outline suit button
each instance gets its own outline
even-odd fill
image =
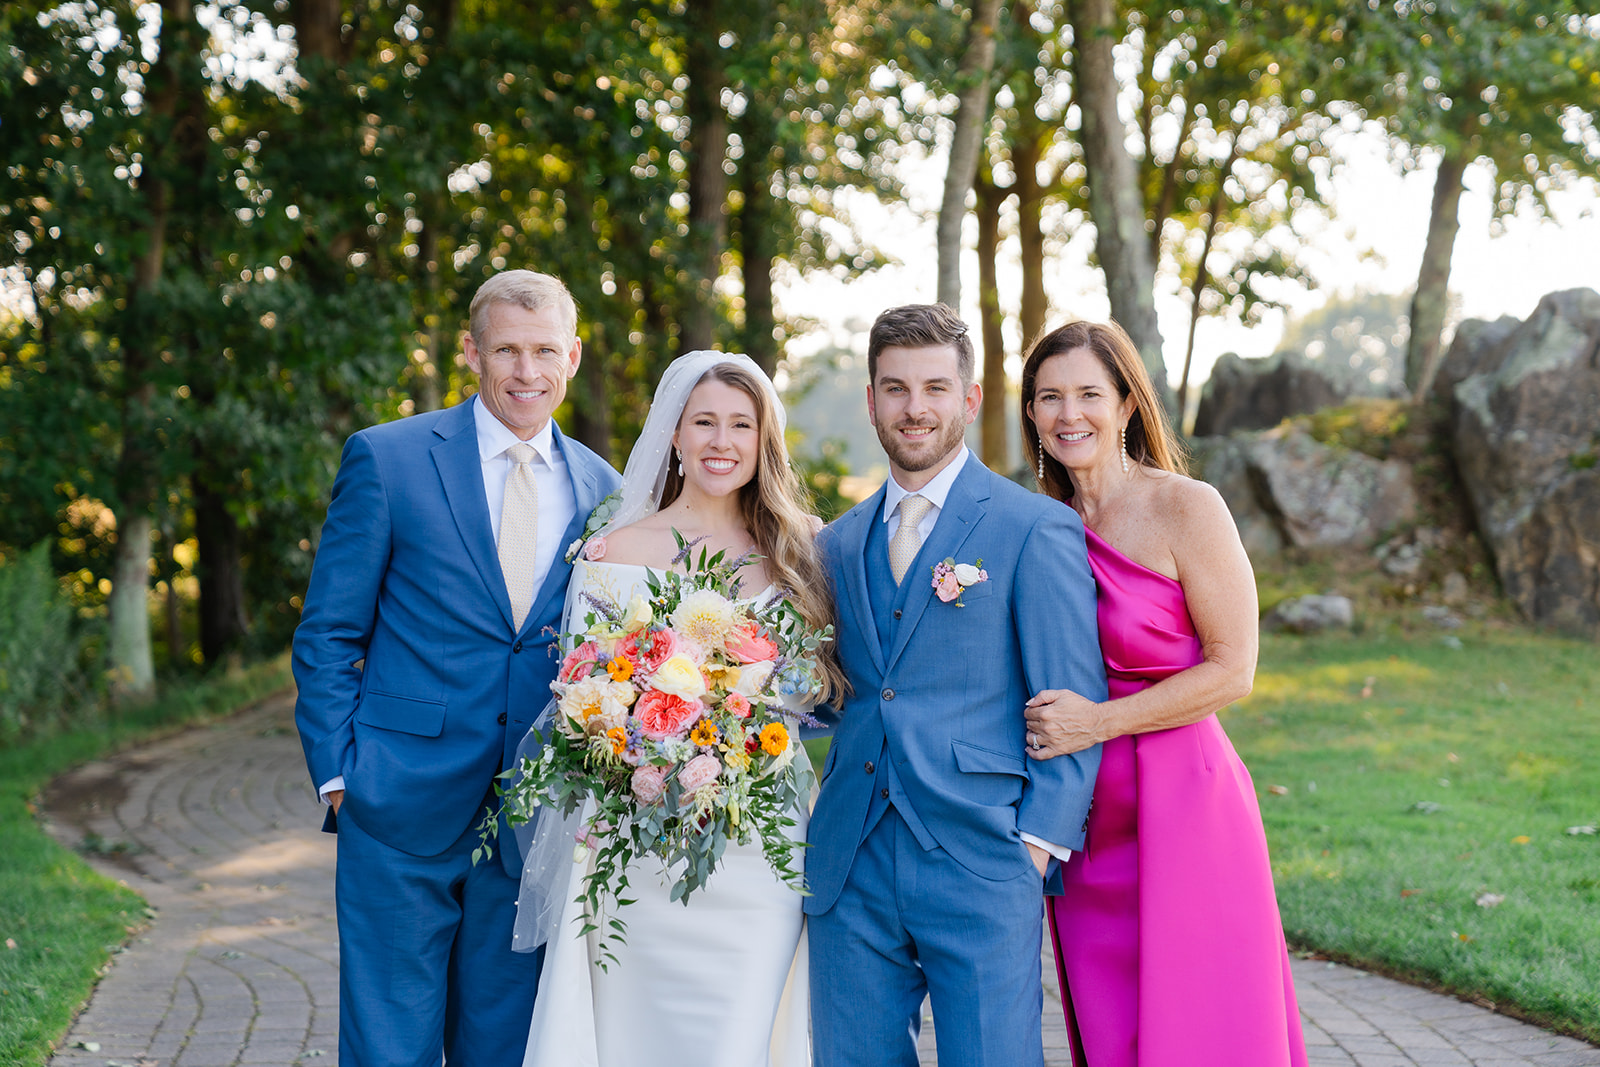
[[[503,712],[497,716],[497,722],[501,725],[505,725],[507,721],[507,714]]]
[[[882,699],[886,701],[892,701],[897,696],[893,688],[885,688],[881,694]]]
[[[519,640],[512,646],[512,653],[520,653],[523,649],[523,642]]]
[[[888,788],[883,788],[880,793],[881,798],[888,801],[890,794],[890,792]]]
[[[864,770],[868,775],[875,773],[875,764],[871,761],[866,761],[864,765]]]

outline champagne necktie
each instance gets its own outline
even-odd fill
[[[905,574],[921,548],[922,537],[919,531],[919,524],[932,506],[932,502],[916,493],[902,499],[899,507],[900,523],[889,544],[890,568],[897,585],[901,583]]]
[[[506,450],[512,464],[506,479],[498,542],[498,556],[507,587],[516,631],[520,630],[532,606],[538,532],[538,492],[532,464],[537,452],[527,443],[517,443]]]

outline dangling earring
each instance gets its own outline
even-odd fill
[[[678,470],[677,472],[680,479],[684,477],[683,456],[681,450],[677,450]]]
[[[1039,483],[1042,489],[1045,474],[1044,465],[1044,450],[1040,444],[1038,458],[1038,477]]]
[[[1126,424],[1124,424],[1120,432],[1121,442],[1121,455],[1120,455],[1122,471],[1126,474],[1129,470],[1129,458],[1126,447]]]

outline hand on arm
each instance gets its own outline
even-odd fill
[[[1122,735],[1154,732],[1197,722],[1250,693],[1258,651],[1258,624],[1255,579],[1230,514],[1214,489],[1203,483],[1185,482],[1169,510],[1169,541],[1191,618],[1202,646],[1202,662],[1126,697],[1097,704],[1065,690],[1047,690],[1035,695],[1026,708],[1028,727],[1042,745],[1028,754],[1044,759],[1081,750],[1091,744]]]

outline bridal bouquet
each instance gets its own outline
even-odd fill
[[[817,652],[832,630],[813,631],[790,602],[779,595],[758,603],[739,600],[738,568],[755,557],[725,560],[723,553],[691,559],[694,544],[680,537],[676,565],[689,561],[687,573],[648,574],[648,591],[621,605],[589,592],[583,630],[560,638],[566,652],[552,689],[557,699],[537,758],[524,758],[504,796],[508,820],[514,825],[527,821],[541,804],[569,814],[592,799],[594,812],[578,830],[578,859],[593,857],[580,897],[585,907],[585,933],[601,927],[600,915],[613,914],[606,926],[620,937],[626,929],[614,912],[627,903],[627,868],[639,856],[652,852],[677,874],[670,898],[686,900],[711,877],[729,842],[758,840],[775,874],[801,892],[801,877],[790,865],[797,845],[785,833],[811,788],[794,767],[795,720],[816,722],[804,712],[785,708],[784,697],[802,698],[820,686]]]

